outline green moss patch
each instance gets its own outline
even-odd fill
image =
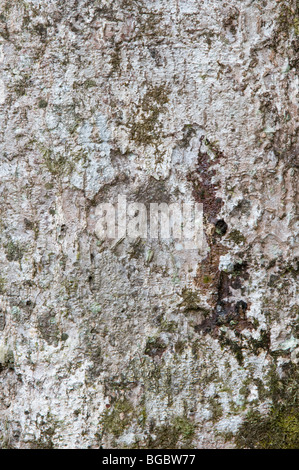
[[[195,434],[195,425],[186,417],[175,417],[171,424],[165,424],[156,428],[153,432],[155,437],[150,437],[147,444],[147,448],[152,449],[169,449],[188,448],[192,448],[192,441]]]
[[[238,448],[263,449],[295,449],[299,447],[299,393],[298,386],[299,372],[295,365],[287,365],[287,370],[284,371],[282,379],[274,372],[270,373],[269,388],[269,394],[272,400],[272,406],[269,414],[265,416],[255,410],[251,410],[240,428],[235,438],[235,442]]]

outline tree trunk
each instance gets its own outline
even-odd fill
[[[299,343],[297,282],[298,278],[298,45],[299,23],[297,0],[232,1],[225,3],[214,0],[57,0],[45,1],[1,0],[0,7],[0,225],[0,444],[2,448],[287,448],[299,447],[298,376]],[[188,209],[198,210],[194,228],[199,239],[187,238]]]

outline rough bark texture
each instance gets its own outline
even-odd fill
[[[297,282],[298,268],[298,225],[296,219],[298,196],[298,59],[299,8],[297,0],[201,0],[0,0],[0,106],[1,131],[0,170],[0,446],[20,448],[109,448],[146,448],[299,447],[298,376],[299,343]],[[174,243],[124,240],[119,244],[98,240],[95,234],[95,208],[102,201],[116,201],[118,194],[143,203],[196,201],[204,203],[204,247],[198,253],[179,251]]]

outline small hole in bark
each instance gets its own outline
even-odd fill
[[[216,233],[217,233],[222,236],[223,235],[227,232],[228,227],[226,223],[223,219],[221,219],[217,221],[215,225],[216,229]]]

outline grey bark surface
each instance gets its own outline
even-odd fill
[[[298,316],[298,86],[299,6],[297,0],[225,0],[69,0],[0,0],[0,447],[5,448],[270,448],[299,447],[298,376],[299,342]],[[146,203],[195,201],[203,204],[204,242],[201,251],[180,250],[173,241],[125,240],[118,244],[96,237],[96,207],[102,202],[117,202],[118,195],[125,195],[129,201]]]

